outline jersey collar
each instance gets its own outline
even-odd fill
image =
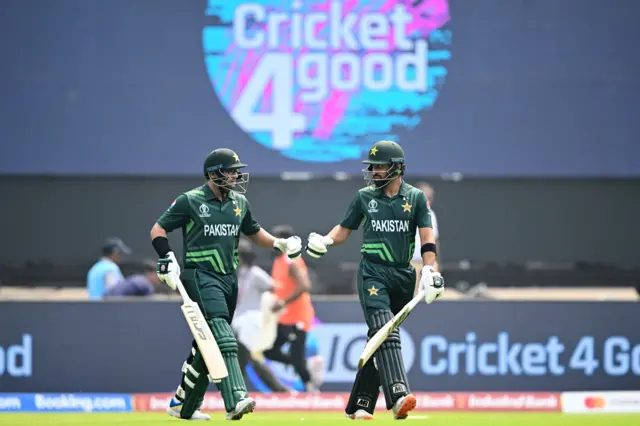
[[[398,197],[408,196],[407,195],[409,191],[407,183],[403,180],[399,189],[398,193],[389,199],[394,199]],[[376,194],[376,196],[381,198],[386,196],[384,193],[384,188],[378,188],[380,189],[376,189],[377,196]]]
[[[215,195],[211,189],[208,184],[205,183],[203,186],[203,191],[205,195],[205,199],[210,202],[213,201],[215,202],[224,203],[231,200],[234,200],[233,193],[233,191],[230,191],[226,198],[223,200],[218,199]]]
[[[407,196],[409,191],[407,183],[403,180],[401,184],[401,186],[398,193],[399,196]]]
[[[206,182],[203,186],[203,191],[205,195],[205,199],[208,201],[212,201],[214,200],[219,201],[207,183]]]

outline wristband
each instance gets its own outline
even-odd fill
[[[168,253],[172,251],[167,238],[162,236],[158,236],[152,240],[152,244],[160,258],[165,258]]]

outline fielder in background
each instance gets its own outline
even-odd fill
[[[301,239],[293,236],[285,240],[276,238],[262,228],[252,215],[249,203],[244,194],[248,181],[248,174],[239,171],[247,165],[241,163],[237,154],[230,149],[222,148],[213,151],[205,158],[203,170],[205,181],[203,185],[181,194],[160,217],[151,230],[152,244],[159,256],[158,267],[160,279],[175,290],[177,280],[181,279],[190,298],[198,304],[214,336],[223,358],[229,375],[216,385],[224,401],[227,419],[238,420],[255,409],[255,401],[248,396],[245,384],[238,360],[238,345],[230,325],[233,319],[237,300],[238,286],[236,274],[239,238],[241,232],[257,245],[268,248],[276,248],[293,259],[300,257]],[[183,365],[181,381],[167,411],[173,417],[195,420],[207,420],[211,417],[199,411],[209,384],[208,369],[194,340],[189,356]],[[167,233],[181,228],[184,250],[184,267],[182,271],[167,238]]]
[[[264,358],[258,355],[268,349],[272,348],[276,337],[278,321],[278,313],[273,312],[272,308],[276,302],[276,297],[273,293],[274,287],[274,282],[271,276],[263,269],[254,263],[256,256],[251,243],[244,239],[240,239],[238,247],[238,303],[235,316],[231,324],[238,341],[238,356],[241,368],[244,374],[247,365],[251,365],[258,376],[269,389],[274,392],[291,392],[292,390],[287,387],[278,379],[264,362]]]
[[[306,348],[307,333],[310,331],[315,312],[311,302],[310,293],[311,285],[305,262],[301,257],[294,260],[285,255],[280,255],[273,261],[272,276],[276,283],[275,292],[278,300],[273,310],[280,313],[277,335],[273,348],[263,353],[266,358],[285,364],[292,365],[304,384],[306,392],[318,392],[317,386],[314,382],[309,371],[305,352]],[[285,240],[293,237],[295,231],[288,225],[279,225],[272,230],[274,236]],[[285,343],[289,343],[288,348],[288,353],[284,353],[282,349]]]
[[[357,193],[351,202],[341,222],[325,236],[314,233],[309,235],[306,251],[310,256],[318,258],[325,254],[329,246],[343,243],[353,231],[363,225],[362,257],[359,268],[357,284],[358,294],[371,337],[381,328],[413,298],[416,272],[410,263],[413,255],[416,227],[420,231],[421,249],[424,265],[420,284],[425,290],[426,303],[430,303],[441,295],[445,283],[440,275],[432,267],[436,260],[436,247],[431,225],[425,194],[402,180],[405,168],[404,152],[397,143],[385,140],[375,143],[363,163],[368,167],[363,171],[368,185]],[[399,330],[395,330],[381,345],[374,355],[357,373],[346,409],[346,416],[352,419],[372,419],[381,384],[386,402],[386,408],[392,410],[395,419],[405,419],[416,406],[416,398],[410,392],[402,357]]]

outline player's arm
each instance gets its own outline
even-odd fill
[[[240,227],[241,232],[255,244],[261,247],[270,248],[274,246],[275,237],[261,227],[261,226],[253,216],[248,201],[246,203],[246,211]]]
[[[110,271],[105,274],[105,278],[104,279],[106,288],[108,289],[113,287],[114,286],[118,283],[120,279],[118,274],[116,272]]]
[[[311,233],[308,238],[307,248],[306,251],[311,257],[319,258],[325,254],[329,246],[336,245],[344,243],[353,231],[358,229],[363,218],[359,192],[352,200],[341,222],[332,229],[327,235],[323,236],[316,233]]]
[[[343,244],[352,233],[352,229],[347,228],[338,223],[327,235],[333,241],[333,245],[338,245]]]
[[[437,260],[441,258],[440,241],[438,227],[437,218],[433,210],[430,209],[430,216],[432,224],[433,233],[437,250],[436,249],[437,257],[434,267],[436,271],[439,270],[439,261]]]
[[[284,301],[286,305],[298,299],[301,295],[310,291],[311,289],[311,282],[307,271],[303,268],[296,262],[293,262],[290,266],[289,270],[289,274],[293,277],[296,283],[296,288],[290,296]]]
[[[247,202],[246,212],[241,225],[241,232],[254,243],[261,247],[278,249],[282,252],[287,254],[289,258],[294,259],[299,258],[302,248],[300,237],[294,236],[285,239],[277,238],[261,227],[259,223],[253,218],[248,201]]]
[[[190,219],[190,212],[188,198],[182,193],[160,217],[153,226],[150,232],[152,244],[159,257],[157,268],[159,279],[175,290],[176,286],[176,282],[180,274],[180,267],[173,251],[170,246],[167,236],[173,230],[187,225]]]
[[[421,252],[423,263],[423,265],[429,265],[436,268],[437,247],[435,238],[433,233],[433,229],[429,227],[419,228],[421,244]],[[425,248],[430,249],[425,252]],[[433,247],[433,251],[429,250]]]
[[[297,262],[294,261],[290,263],[289,274],[295,281],[296,287],[289,297],[282,301],[279,301],[274,310],[274,312],[293,302],[305,293],[310,292],[311,288],[311,282],[307,270],[301,267]]]
[[[261,247],[268,248],[273,248],[276,238],[267,231],[262,228],[254,234],[247,236],[252,242]]]
[[[186,195],[182,194],[170,206],[158,219],[151,229],[150,234],[153,246],[156,251],[161,258],[165,257],[168,253],[172,251],[167,240],[167,235],[174,230],[187,225],[190,219],[189,201]]]
[[[150,233],[151,239],[153,242],[156,238],[160,237],[167,238],[168,233],[160,224],[156,222],[153,226]]]
[[[431,216],[429,212],[428,202],[424,193],[419,193],[416,208],[416,222],[420,238],[421,246],[420,251],[424,266],[429,266],[433,269],[436,263],[437,249],[435,238],[432,226]]]
[[[425,195],[420,191],[417,201],[416,212],[416,219],[421,241],[421,253],[424,265],[421,272],[420,287],[424,292],[426,303],[430,303],[440,297],[444,290],[444,280],[440,274],[435,270],[437,250],[429,210],[428,203]]]
[[[262,292],[267,291],[271,291],[275,288],[275,283],[272,277],[263,269],[257,266],[255,266],[251,269],[253,273],[253,283],[256,288]]]

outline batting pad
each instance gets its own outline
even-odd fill
[[[221,393],[225,406],[226,412],[231,412],[240,400],[246,398],[248,395],[238,359],[238,347],[236,339],[230,326],[227,321],[221,318],[214,318],[208,322],[226,365],[229,375],[220,382],[216,386]]]
[[[353,414],[359,409],[363,409],[373,415],[380,390],[380,375],[374,365],[373,356],[362,368],[358,370],[345,411],[348,414]],[[370,331],[369,336],[373,335]]]
[[[194,342],[190,355],[184,363],[182,369],[182,376],[181,383],[176,392],[176,398],[182,402],[180,413],[181,418],[185,419],[189,419],[198,408],[202,405],[209,383],[206,366],[202,356]]]
[[[396,328],[381,345],[374,355],[375,361],[377,365],[381,383],[386,402],[387,409],[391,409],[393,405],[399,398],[408,394],[408,380],[405,370],[402,357],[399,331]],[[388,322],[393,319],[393,315],[391,311],[387,310],[378,310],[371,315],[370,322],[373,326],[370,335],[374,334]]]

